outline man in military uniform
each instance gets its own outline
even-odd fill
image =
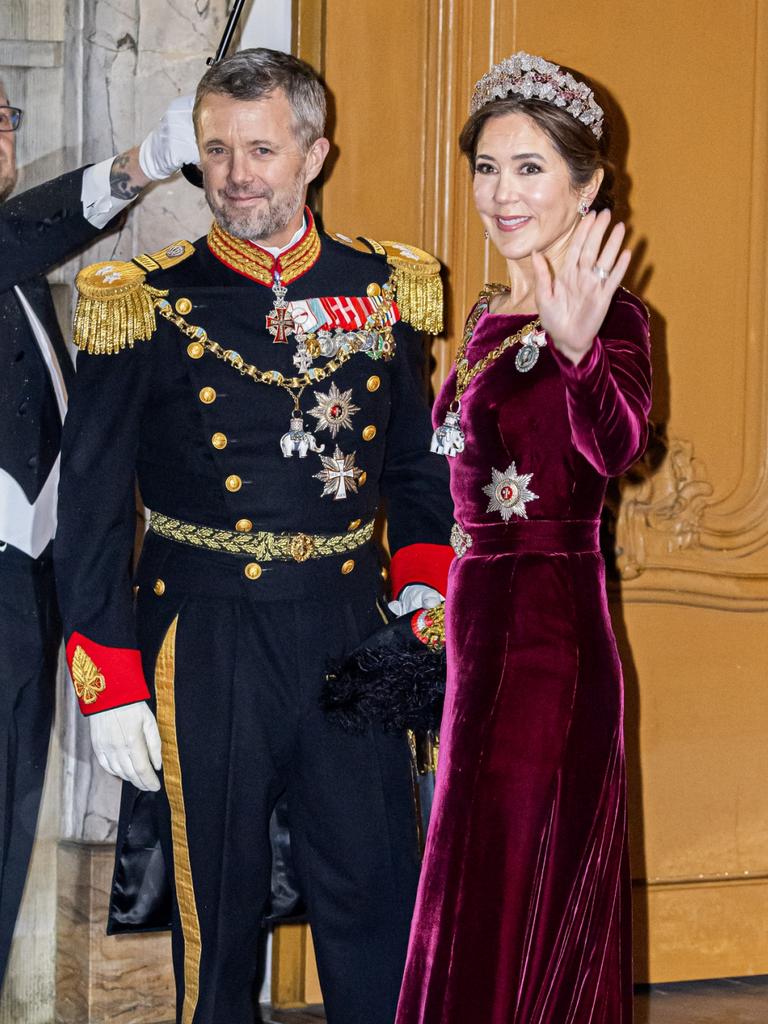
[[[36,827],[50,735],[61,628],[54,587],[51,541],[55,531],[60,435],[74,370],[60,331],[44,273],[88,243],[155,178],[167,177],[196,152],[188,102],[176,103],[143,145],[92,166],[69,173],[8,200],[17,180],[15,135],[22,121],[22,110],[10,105],[4,85],[0,83],[0,351],[3,360],[0,378],[0,683],[0,985],[4,975]]]
[[[156,787],[162,737],[163,792],[159,811],[175,876],[174,956],[180,1021],[190,1024],[251,1024],[258,934],[270,883],[269,815],[280,793],[287,793],[293,851],[313,930],[328,1020],[336,1024],[390,1024],[394,1016],[418,871],[418,844],[406,738],[372,729],[364,736],[347,735],[326,722],[318,703],[327,661],[351,650],[381,623],[382,576],[372,525],[383,498],[387,501],[392,587],[404,610],[445,589],[451,520],[445,461],[429,455],[430,423],[420,375],[417,330],[440,330],[441,294],[436,260],[408,246],[337,238],[320,232],[304,200],[326,157],[324,90],[312,68],[292,56],[261,49],[241,52],[212,67],[198,86],[195,116],[206,194],[215,219],[208,237],[122,263],[97,264],[80,273],[75,337],[81,349],[77,387],[65,428],[56,559],[72,678],[102,764],[141,789]],[[136,578],[129,578],[135,474],[151,520]],[[136,790],[126,790],[123,812],[129,815]]]

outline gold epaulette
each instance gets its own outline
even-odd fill
[[[150,339],[156,328],[154,300],[168,293],[146,283],[146,274],[172,267],[190,256],[195,250],[189,242],[181,240],[152,254],[141,254],[130,261],[104,261],[87,266],[78,273],[76,280],[78,299],[74,317],[74,340],[79,349],[95,354],[114,354],[127,347],[132,348],[136,341]]]
[[[345,235],[333,234],[334,239],[361,252],[373,252],[385,257],[392,269],[396,290],[396,300],[402,319],[418,330],[438,335],[443,329],[443,294],[439,261],[428,253],[416,247],[393,241],[379,241],[361,236],[353,239]]]

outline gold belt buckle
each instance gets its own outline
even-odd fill
[[[289,548],[291,557],[298,563],[302,563],[311,557],[315,549],[315,542],[312,537],[302,533],[300,533],[291,538]]]

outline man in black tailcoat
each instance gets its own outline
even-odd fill
[[[270,884],[269,816],[281,792],[287,795],[293,856],[311,922],[328,1020],[336,1024],[392,1024],[420,861],[407,739],[372,728],[360,737],[330,726],[319,706],[327,660],[347,654],[380,625],[384,593],[380,557],[372,539],[377,509],[387,501],[392,591],[406,612],[445,592],[451,519],[445,460],[429,455],[430,419],[424,396],[418,330],[440,331],[441,297],[438,261],[409,245],[327,235],[304,203],[327,153],[324,92],[312,68],[287,54],[261,49],[236,53],[209,70],[197,90],[195,118],[206,192],[215,220],[208,236],[119,263],[95,264],[78,276],[78,382],[64,432],[56,564],[73,682],[101,764],[134,785],[123,789],[122,836],[141,789],[156,789],[162,759],[163,789],[157,803],[168,863],[174,867],[176,902],[173,931],[178,1020],[187,1024],[252,1024],[258,934]],[[137,574],[130,578],[134,479],[152,516]]]
[[[50,735],[61,627],[53,580],[52,541],[55,531],[61,431],[74,371],[56,317],[48,283],[42,275],[86,245],[154,178],[164,177],[196,154],[187,101],[177,102],[154,133],[139,147],[89,168],[80,169],[8,200],[16,182],[16,135],[23,113],[9,103],[4,85],[0,82],[0,389],[0,985],[5,971],[35,832]]]

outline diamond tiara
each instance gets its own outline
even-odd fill
[[[511,93],[516,93],[527,99],[538,99],[562,108],[577,120],[589,127],[596,138],[600,139],[603,133],[604,110],[596,103],[592,90],[583,82],[579,82],[568,72],[562,71],[560,67],[540,57],[520,51],[494,65],[476,84],[470,105],[470,115],[491,101],[505,98]]]

